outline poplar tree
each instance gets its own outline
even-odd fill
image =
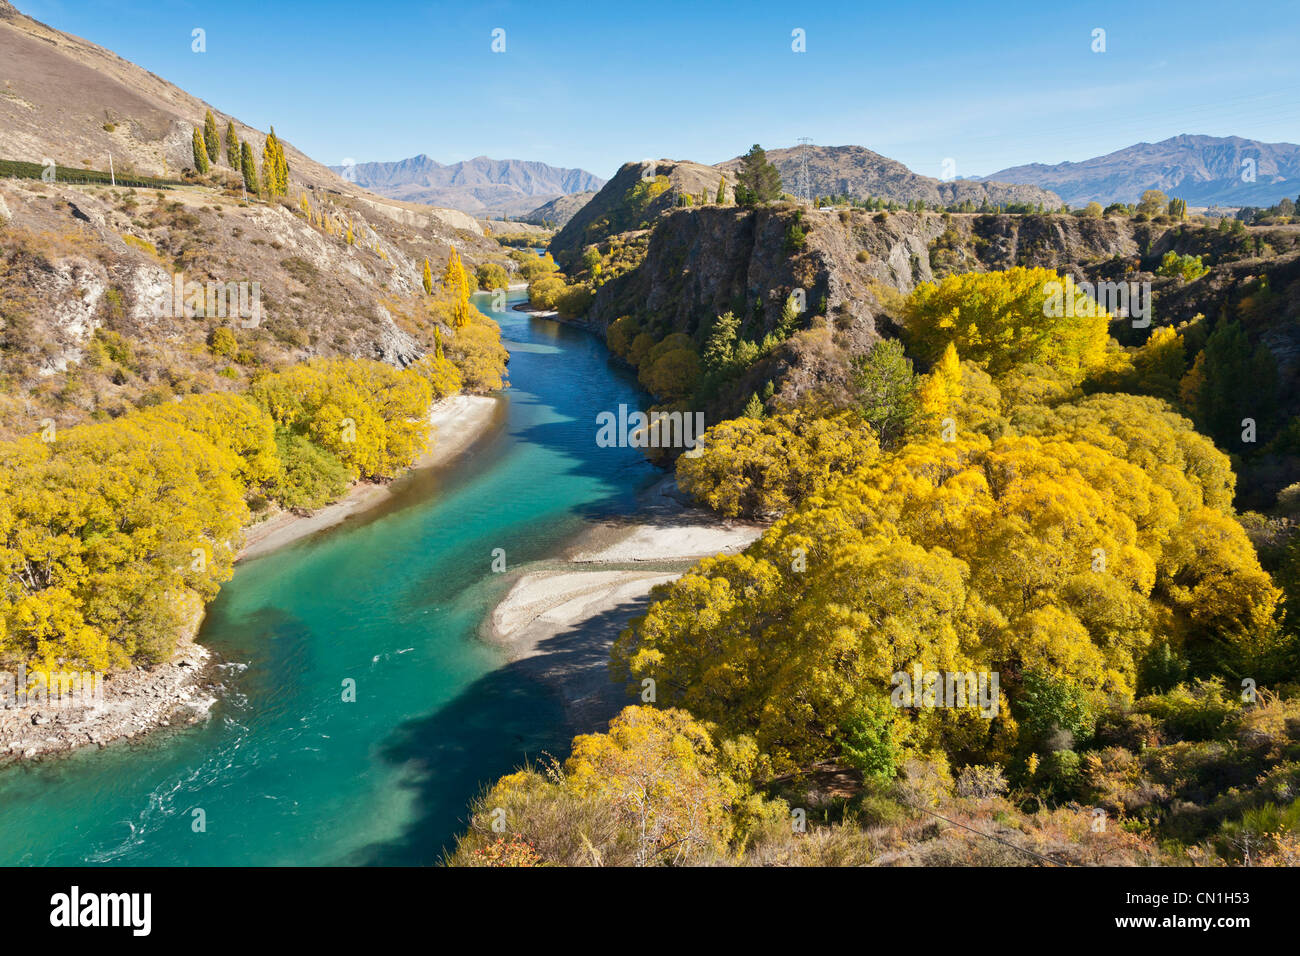
[[[279,139],[272,126],[269,133],[268,141],[273,144],[272,153],[274,161],[273,166],[275,174],[275,180],[273,188],[273,195],[287,195],[289,167],[283,144]]]
[[[272,127],[265,141],[262,158],[262,167],[263,185],[270,196],[286,195],[288,184],[288,166],[282,145]]]
[[[274,148],[275,142],[273,130],[265,139],[261,159],[261,173],[262,187],[269,194],[274,196],[277,183],[275,168]]]
[[[229,120],[226,128],[224,144],[228,166],[237,171],[240,167],[240,153],[239,140],[232,120]]]
[[[246,140],[240,143],[241,161],[241,169],[246,191],[254,193],[259,193],[259,182],[252,148]]]
[[[453,298],[453,327],[459,328],[469,324],[469,301],[468,283],[462,262],[457,252],[453,246],[443,278],[443,287]]]
[[[215,164],[219,161],[220,151],[220,136],[215,118],[210,109],[205,114],[204,130],[203,134],[208,158],[211,164]]]
[[[426,257],[424,262],[423,277],[423,284],[426,294],[432,295],[433,289],[433,278],[429,259]]]
[[[206,174],[209,169],[207,149],[205,145],[203,133],[196,127],[193,131],[192,139],[193,157],[196,171],[200,174]]]
[[[282,142],[277,138],[277,170],[282,193],[287,193],[289,181],[289,166],[285,149]]]
[[[719,204],[726,204],[725,180],[725,176],[720,178],[716,196],[716,202]]]

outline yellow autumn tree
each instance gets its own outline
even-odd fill
[[[574,739],[571,756],[564,765],[524,770],[504,776],[472,806],[469,830],[459,841],[451,864],[475,866],[540,865],[651,866],[705,863],[728,860],[741,790],[723,764],[733,765],[737,746],[718,747],[706,727],[682,710],[631,705],[610,721],[607,732],[582,735]]]
[[[931,372],[921,378],[918,388],[918,402],[921,414],[928,417],[941,419],[953,413],[962,393],[962,374],[961,365],[954,342],[949,342]]]
[[[274,423],[268,414],[244,396],[227,393],[209,393],[187,396],[180,400],[149,408],[139,413],[139,420],[167,422],[200,435],[230,456],[235,467],[230,476],[242,486],[257,488],[274,481],[281,471],[275,443]]]
[[[376,361],[341,359],[319,359],[259,377],[251,386],[249,394],[280,425],[304,435],[342,461],[354,478],[388,478],[412,463],[429,445],[428,409],[433,395],[429,378],[414,372],[405,372]]]
[[[502,343],[500,327],[466,302],[464,324],[454,329],[454,336],[443,342],[444,353],[462,373],[464,389],[477,393],[496,391],[504,387],[509,354]]]
[[[30,669],[99,669],[165,660],[178,640],[196,622],[202,603],[215,595],[220,582],[228,578],[246,509],[236,477],[248,463],[194,431],[159,417],[130,416],[116,421],[62,430],[53,442],[34,437],[4,445],[0,480],[0,658],[25,662]]]
[[[712,558],[656,592],[654,604],[617,639],[613,656],[614,674],[638,687],[647,678],[656,680],[661,701],[717,724],[725,736],[751,734],[777,770],[836,754],[836,740],[863,709],[889,693],[891,674],[918,664],[925,670],[1001,672],[1007,701],[1021,700],[1016,674],[1057,683],[1090,700],[1134,692],[1141,661],[1158,643],[1214,663],[1249,659],[1270,626],[1279,598],[1239,524],[1201,501],[1224,494],[1217,462],[1191,439],[1157,461],[1139,433],[1093,445],[1083,429],[991,439],[963,430],[954,441],[916,442],[853,471],[785,516],[743,555]],[[908,712],[895,737],[918,750],[966,747],[997,732],[969,711]],[[1087,415],[1123,414],[1099,400],[1085,409]],[[1165,437],[1177,448],[1177,421],[1164,420]],[[1198,461],[1180,474],[1172,462]]]
[[[853,412],[845,412],[829,417],[815,416],[797,409],[759,419],[744,417],[725,421],[708,429],[700,439],[699,447],[677,458],[676,472],[681,489],[712,509],[730,517],[781,513],[823,490],[835,480],[876,458],[880,445]]]
[[[1017,366],[1036,364],[1051,366],[1078,381],[1103,360],[1107,348],[1109,316],[1094,301],[1079,293],[1053,270],[1017,267],[1001,272],[953,274],[937,282],[921,284],[903,303],[902,316],[908,342],[919,358],[932,363],[939,359],[950,342],[961,355],[977,362],[996,378]]]
[[[565,764],[566,786],[574,793],[607,801],[614,809],[618,819],[636,838],[635,864],[684,863],[701,850],[724,851],[729,835],[727,808],[737,789],[719,770],[712,739],[705,728],[684,711],[629,706],[611,721],[607,733],[582,735],[574,739],[571,755]]]
[[[467,276],[459,254],[453,246],[450,252],[447,266],[445,270],[442,282],[444,290],[452,299],[452,328],[461,328],[469,324],[469,289]]]

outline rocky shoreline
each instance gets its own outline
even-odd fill
[[[212,671],[215,659],[209,650],[190,639],[181,640],[173,659],[150,668],[140,666],[104,677],[102,699],[91,703],[42,702],[9,707],[0,711],[0,764],[67,752],[86,746],[104,747],[114,741],[138,737],[157,728],[193,724],[205,718],[216,699]]]

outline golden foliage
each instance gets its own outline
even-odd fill
[[[758,419],[744,417],[726,421],[707,429],[697,450],[678,457],[677,476],[681,489],[714,510],[729,516],[781,513],[824,490],[834,480],[877,457],[879,444],[851,411],[828,417],[812,416],[798,409]]]
[[[979,363],[996,377],[1019,365],[1039,364],[1052,366],[1078,381],[1102,361],[1108,339],[1108,314],[1085,298],[1053,308],[1061,295],[1062,277],[1052,270],[1016,267],[1002,272],[956,274],[919,286],[903,304],[902,313],[908,340],[920,359],[934,362],[952,342],[960,354]]]
[[[426,449],[429,438],[428,409],[432,401],[432,388],[427,377],[369,360],[319,359],[258,377],[250,387],[249,395],[279,424],[310,437],[315,443],[336,455],[348,468],[353,477],[388,478],[411,464]]]
[[[1113,436],[1100,447],[1077,434],[1011,435],[993,442],[980,434],[913,444],[858,469],[783,518],[744,555],[711,558],[659,592],[648,613],[623,633],[614,649],[615,674],[634,681],[655,678],[667,703],[719,724],[726,734],[751,733],[776,764],[802,763],[833,753],[831,742],[861,702],[887,693],[891,674],[920,662],[925,670],[1018,673],[1027,669],[1094,695],[1133,692],[1139,661],[1155,643],[1247,656],[1271,622],[1279,598],[1239,524],[1201,501],[1224,495],[1223,477],[1211,455],[1182,473],[1155,460],[1136,426],[1126,442]],[[969,714],[922,712],[895,733],[919,746],[968,744],[970,731],[958,727]],[[1152,417],[1185,452],[1204,453],[1197,436],[1171,418]],[[1079,415],[1103,415],[1110,397],[1097,397]],[[1164,408],[1157,400],[1125,397],[1130,402]],[[757,423],[744,419],[728,426],[752,430]]]
[[[230,573],[241,524],[247,513],[236,476],[252,465],[249,460],[162,416],[139,415],[105,424],[81,426],[59,432],[52,442],[38,436],[4,444],[0,486],[0,655],[27,661],[29,668],[104,669],[135,661],[165,660],[193,613],[193,596],[209,600]],[[193,408],[193,422],[208,430],[216,426]]]

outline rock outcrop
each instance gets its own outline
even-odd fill
[[[1293,319],[1300,316],[1300,232],[1283,227],[1233,237],[1201,225],[1137,222],[1121,217],[1093,219],[1070,215],[1015,215],[874,213],[858,209],[812,209],[790,203],[754,208],[715,206],[665,211],[649,235],[640,265],[600,286],[584,321],[599,332],[621,315],[632,315],[658,339],[682,332],[702,346],[717,315],[729,310],[742,320],[742,336],[757,341],[777,327],[787,298],[800,291],[806,308],[800,327],[816,326],[821,332],[792,336],[709,409],[711,419],[736,413],[748,396],[771,382],[779,396],[791,401],[807,390],[843,384],[846,358],[897,332],[891,312],[896,296],[948,273],[999,270],[1018,266],[1051,268],[1082,281],[1150,282],[1155,302],[1152,327],[1230,313],[1261,281],[1280,297],[1282,311],[1271,332],[1281,363],[1300,353],[1300,333]],[[1164,253],[1203,255],[1212,271],[1194,282],[1155,274]],[[1149,333],[1127,321],[1116,321],[1112,331],[1125,344],[1138,344]],[[1269,252],[1264,258],[1250,254],[1256,247]]]
[[[558,197],[533,209],[522,217],[523,222],[539,226],[548,225],[552,228],[563,228],[597,193],[593,191],[586,191]]]
[[[713,167],[687,161],[667,160],[647,160],[624,164],[613,178],[589,201],[579,209],[552,240],[549,249],[560,263],[572,262],[587,245],[601,241],[614,234],[651,226],[661,214],[678,206],[683,195],[697,196],[703,192],[710,200],[715,199],[720,180],[725,180],[728,198],[733,194],[734,178]]]

